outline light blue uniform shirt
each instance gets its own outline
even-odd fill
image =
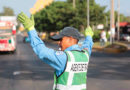
[[[30,42],[33,49],[37,56],[43,61],[48,64],[56,70],[56,75],[58,76],[64,71],[67,60],[67,56],[65,52],[63,51],[57,51],[53,49],[46,47],[44,43],[38,36],[36,30],[32,30],[28,32],[29,37],[31,42]],[[89,53],[89,55],[91,55],[92,45],[93,47],[93,42],[91,36],[87,36],[84,41],[82,46],[78,46],[77,44],[67,48],[65,51],[76,50],[83,50],[84,48],[88,48],[87,49]]]

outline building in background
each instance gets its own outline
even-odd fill
[[[18,22],[17,24],[17,17],[15,16],[0,16],[0,21],[5,21],[6,23],[6,21],[10,22],[16,26],[17,26]]]

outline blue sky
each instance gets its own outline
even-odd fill
[[[120,0],[120,9],[120,13],[124,14],[126,16],[130,16],[130,0]],[[96,2],[97,3],[101,5],[101,6],[105,6],[103,5],[107,6],[107,10],[110,10],[110,1],[112,0],[95,0]],[[114,0],[114,9],[117,10],[118,8],[118,2],[119,0]]]
[[[37,0],[0,0],[0,12],[2,12],[4,6],[9,7],[11,7],[14,11],[16,15],[22,11],[24,12],[29,16],[30,15],[29,10],[31,8],[32,8],[36,1]],[[120,0],[120,12],[127,16],[130,16],[130,0]],[[106,5],[107,6],[107,10],[111,9],[110,8],[110,0],[95,0],[96,2],[97,3],[101,5],[102,6]],[[117,10],[117,1],[119,0],[115,0],[115,10]],[[64,0],[56,0],[59,1],[66,1]]]

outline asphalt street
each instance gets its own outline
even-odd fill
[[[20,36],[18,36],[17,39],[17,49],[16,53],[12,54],[8,53],[0,53],[0,90],[52,90],[53,82],[53,72],[54,72],[53,68],[52,68],[40,60],[38,58],[33,51],[29,43],[23,43],[23,38]],[[91,55],[90,62],[88,72],[88,79],[87,84],[88,90],[130,90],[130,51],[127,51],[127,52],[119,54],[111,54],[100,52],[92,52],[92,57]],[[46,43],[47,46],[56,49],[57,47],[56,45],[48,43]]]

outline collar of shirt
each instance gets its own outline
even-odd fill
[[[73,45],[64,50],[65,51],[78,50],[80,50],[79,46],[76,44],[74,45]]]

